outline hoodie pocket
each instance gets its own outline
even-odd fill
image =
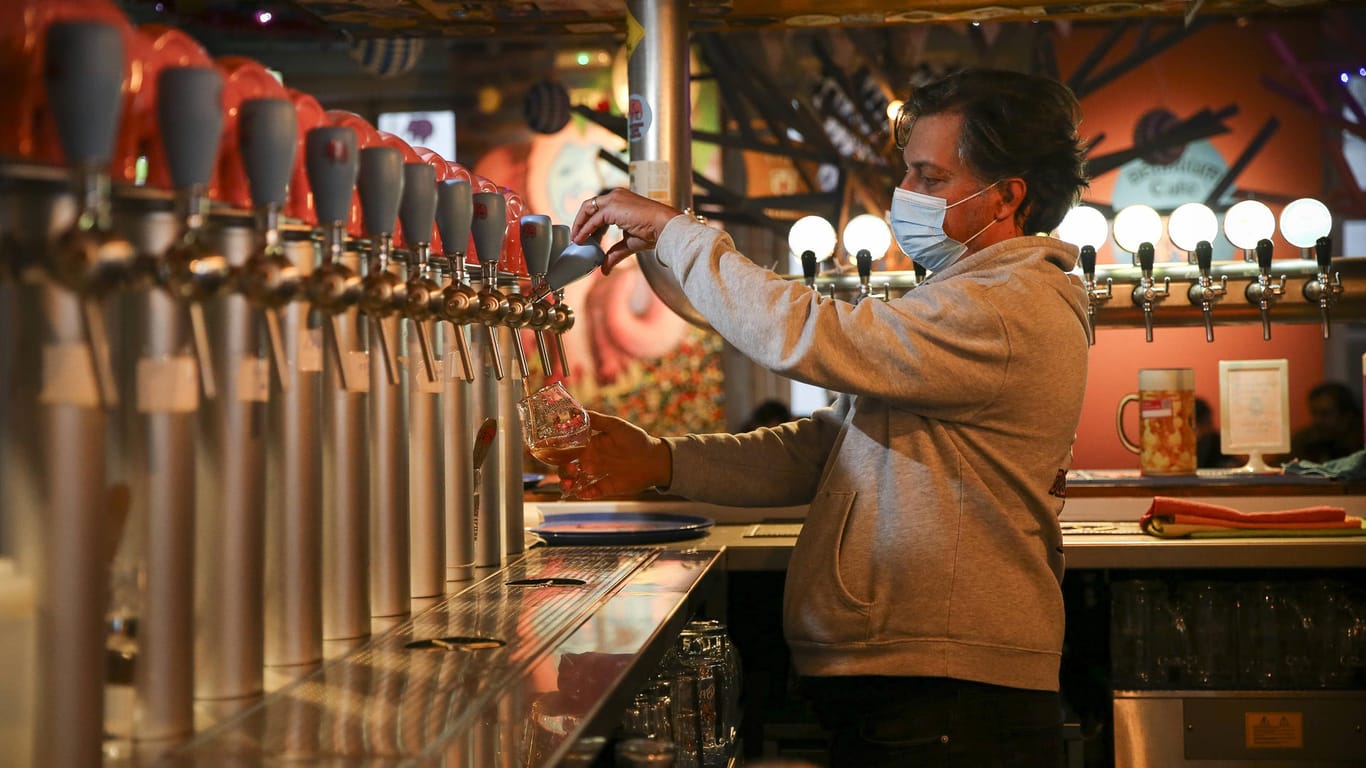
[[[871,604],[856,597],[848,588],[850,568],[866,573],[870,566],[865,557],[842,557],[849,549],[847,540],[852,506],[856,496],[854,492],[820,491],[813,500],[790,561],[785,588],[784,619],[787,636],[791,639],[825,643],[862,640],[866,638],[869,608]],[[858,584],[867,579],[854,577]]]

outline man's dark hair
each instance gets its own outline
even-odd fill
[[[1315,386],[1309,391],[1307,400],[1311,401],[1321,398],[1319,397],[1330,399],[1334,402],[1339,413],[1345,416],[1359,414],[1360,410],[1356,396],[1348,386],[1339,382],[1324,382]]]
[[[984,182],[1019,176],[1026,182],[1027,194],[1017,210],[1017,220],[1026,234],[1051,232],[1079,199],[1081,189],[1089,186],[1084,167],[1085,146],[1076,132],[1081,107],[1069,88],[1053,79],[1005,70],[964,70],[914,89],[896,122],[896,144],[903,146],[918,116],[957,113],[963,117],[958,152],[968,168]]]

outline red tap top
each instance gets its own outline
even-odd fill
[[[215,63],[224,76],[224,122],[218,169],[209,191],[210,198],[237,208],[251,208],[250,189],[240,157],[237,124],[241,103],[256,98],[272,98],[289,99],[288,91],[257,61],[241,56],[225,56],[217,59]]]
[[[528,212],[524,198],[516,191],[506,187],[499,187],[506,201],[506,216],[507,228],[499,264],[500,270],[523,277],[529,276],[521,244],[520,217]]]

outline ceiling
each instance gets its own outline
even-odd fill
[[[626,0],[260,0],[251,4],[229,0],[124,0],[125,5],[173,12],[202,20],[216,16],[226,24],[236,19],[247,26],[258,8],[273,10],[275,27],[312,28],[316,33],[362,37],[516,38],[617,35],[626,30]],[[833,26],[851,27],[927,23],[1054,20],[1096,20],[1135,17],[1187,17],[1214,15],[1232,16],[1283,13],[1348,4],[1335,0],[1089,0],[1050,2],[1044,0],[687,0],[687,12],[691,29],[720,31]]]

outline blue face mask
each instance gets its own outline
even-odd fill
[[[930,272],[938,272],[952,264],[966,252],[968,244],[993,224],[994,220],[963,242],[949,238],[942,228],[947,209],[956,206],[985,192],[998,184],[999,180],[950,206],[945,199],[900,188],[895,188],[891,208],[891,228],[902,251],[915,262]]]

